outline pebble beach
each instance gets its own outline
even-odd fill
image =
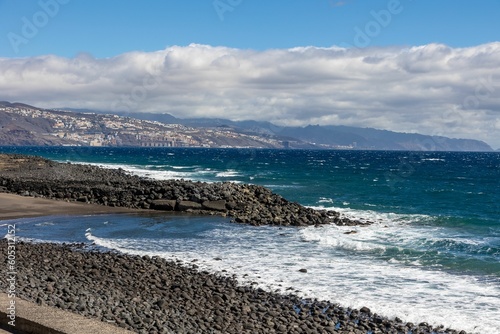
[[[188,267],[158,257],[132,256],[111,252],[98,252],[86,249],[84,244],[62,245],[44,243],[36,244],[19,242],[16,246],[18,257],[18,296],[38,304],[56,307],[119,326],[140,333],[353,333],[357,334],[376,333],[466,333],[442,328],[433,328],[425,323],[416,324],[404,323],[398,319],[387,319],[366,308],[355,310],[343,307],[327,301],[309,300],[290,295],[277,294],[250,286],[240,286],[235,279],[198,271],[195,263]],[[0,246],[6,248],[6,241],[2,239]],[[2,264],[7,259],[2,253]]]

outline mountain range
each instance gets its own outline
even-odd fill
[[[440,136],[433,136],[414,133],[404,133],[385,130],[337,125],[310,125],[303,127],[278,126],[270,122],[266,122],[250,120],[240,121],[218,118],[199,118],[181,119],[167,113],[158,114],[154,113],[127,112],[120,115],[134,118],[167,123],[175,123],[198,128],[221,127],[230,127],[238,131],[278,137],[284,140],[307,143],[319,148],[393,150],[428,151],[494,151],[489,145],[482,141],[471,139],[457,139]],[[84,112],[96,112],[90,110]]]
[[[482,141],[471,139],[456,139],[439,136],[432,136],[414,133],[403,133],[384,130],[336,125],[310,125],[303,127],[278,126],[269,122],[253,121],[236,121],[218,118],[196,118],[186,119],[178,118],[166,113],[113,113],[102,111],[66,108],[54,109],[44,109],[25,104],[0,101],[0,145],[82,145],[105,146],[171,146],[236,147],[343,149],[392,150],[433,151],[494,151],[489,145]]]

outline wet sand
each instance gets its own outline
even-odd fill
[[[134,213],[139,210],[125,208],[104,206],[95,204],[78,203],[74,202],[58,201],[50,199],[28,197],[4,193],[0,193],[0,220],[15,219],[20,218],[55,215],[70,215],[120,213]]]

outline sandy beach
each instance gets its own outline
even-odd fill
[[[137,212],[137,210],[125,208],[104,206],[95,204],[90,204],[73,202],[59,201],[41,198],[28,197],[4,193],[0,193],[0,220],[23,218],[30,217],[56,215],[70,215],[93,214],[120,213],[132,213]]]

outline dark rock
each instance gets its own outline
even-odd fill
[[[371,312],[371,310],[370,309],[366,307],[362,307],[359,311],[362,313],[370,314]]]
[[[199,203],[191,201],[180,201],[177,205],[178,210],[181,211],[194,210],[198,210],[202,209],[202,205]]]
[[[153,200],[149,205],[150,208],[156,210],[170,211],[174,211],[176,207],[176,201],[174,200],[169,200],[159,199],[157,200]]]
[[[202,204],[203,208],[209,210],[219,211],[223,212],[227,212],[226,205],[226,201],[224,200],[218,200],[216,201],[204,201]]]

